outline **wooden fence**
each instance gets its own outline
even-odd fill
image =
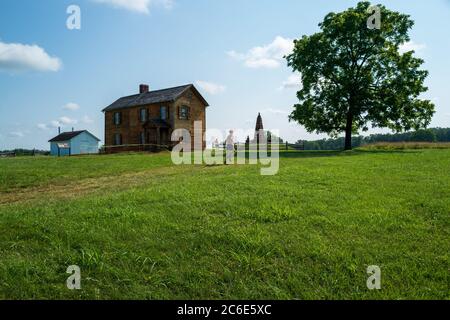
[[[303,144],[291,144],[287,142],[283,143],[277,144],[262,144],[261,142],[261,145],[267,145],[267,149],[270,150],[277,149],[280,151],[293,151],[298,150],[296,151],[301,151],[305,150],[305,145]],[[258,144],[238,143],[235,144],[235,149],[242,148],[245,144],[245,149],[250,149],[251,146],[255,150],[258,146]],[[224,143],[222,144],[213,145],[213,149],[226,149],[226,144]]]

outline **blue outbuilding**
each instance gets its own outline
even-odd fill
[[[67,156],[74,155],[91,154],[95,154],[99,153],[98,144],[100,140],[92,134],[85,130],[83,131],[78,131],[66,132],[62,133],[50,140],[50,152],[52,156]]]

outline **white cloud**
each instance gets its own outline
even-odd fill
[[[294,47],[293,40],[288,38],[284,38],[280,36],[277,36],[272,43],[264,46],[258,46],[251,49],[246,53],[239,53],[233,50],[226,53],[231,57],[236,60],[244,62],[244,65],[250,68],[267,68],[271,69],[276,68],[280,66],[284,56],[285,56],[291,53]]]
[[[27,45],[16,43],[6,43],[0,42],[0,70],[12,71],[12,72],[35,71],[50,71],[55,72],[61,69],[62,64],[59,58],[49,56],[44,49],[36,45]]]
[[[59,121],[53,120],[55,121],[51,121],[50,125],[54,128],[56,128],[62,125],[61,124]]]
[[[222,93],[226,90],[226,87],[222,85],[210,82],[202,81],[198,80],[200,81],[196,81],[197,86],[206,92],[212,95],[214,95]]]
[[[88,116],[86,114],[83,118],[83,123],[87,124],[91,124],[95,121]]]
[[[414,51],[417,53],[422,50],[426,48],[426,46],[425,44],[417,43],[413,41],[410,41],[400,45],[399,50],[400,53],[403,54],[410,51]]]
[[[41,130],[48,130],[48,126],[45,124],[39,123],[41,124],[37,124],[37,127]]]
[[[302,82],[301,75],[297,73],[292,75],[291,75],[283,82],[281,88],[279,89],[301,89],[302,87]]]
[[[163,7],[167,9],[172,9],[174,7],[175,3],[175,1],[173,0],[153,0],[153,4],[154,3]]]
[[[112,6],[116,8],[120,8],[135,12],[146,14],[150,13],[150,6],[161,6],[167,9],[171,9],[174,4],[174,0],[94,0],[95,2],[107,4]]]
[[[73,111],[79,110],[80,108],[80,106],[78,104],[74,103],[68,103],[62,107],[64,108],[62,109]]]
[[[10,132],[8,135],[9,137],[14,138],[19,138],[24,137],[24,133],[19,131],[13,131],[15,132]]]
[[[59,118],[59,121],[56,122],[63,124],[64,125],[72,125],[77,123],[77,120],[69,118],[69,117],[64,116]]]
[[[37,127],[41,130],[50,130],[51,128],[55,128],[62,127],[66,125],[74,125],[78,123],[77,119],[72,119],[68,117],[64,116],[56,120],[51,121],[49,124],[45,124],[41,123],[37,124]],[[87,123],[89,123],[85,121],[90,120],[86,115],[82,122]]]

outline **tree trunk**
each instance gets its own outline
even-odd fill
[[[349,111],[347,116],[347,120],[345,134],[345,150],[352,150],[352,133],[353,119],[353,115],[351,111]]]

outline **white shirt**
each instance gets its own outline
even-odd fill
[[[234,145],[234,138],[233,134],[229,134],[226,140],[226,144],[229,145]]]

